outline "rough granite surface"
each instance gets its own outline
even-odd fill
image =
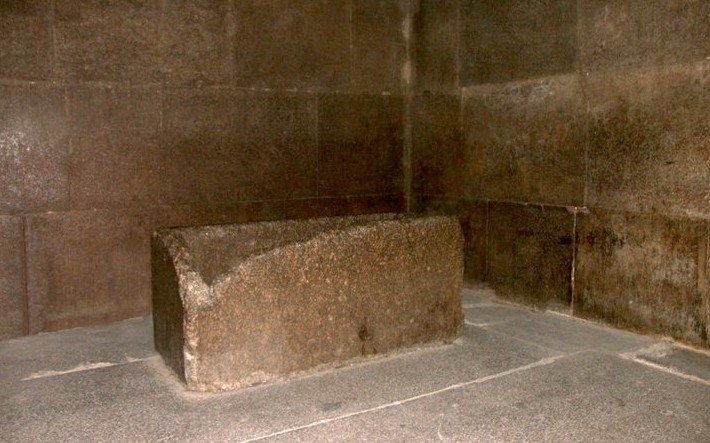
[[[371,216],[329,218],[160,230],[153,235],[153,305],[155,346],[165,361],[192,390],[213,391],[232,389],[284,378],[292,374],[323,366],[336,366],[354,358],[383,353],[405,347],[431,342],[450,343],[458,336],[463,320],[460,296],[463,271],[463,237],[457,220],[452,217],[418,217],[384,214]]]

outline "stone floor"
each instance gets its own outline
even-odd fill
[[[225,394],[209,395],[186,393],[152,350],[149,319],[135,319],[103,327],[80,329],[0,342],[0,441],[18,442],[35,441],[361,441],[710,441],[710,355],[660,340],[602,327],[557,314],[536,312],[497,301],[488,290],[464,290],[465,330],[454,344],[365,361],[336,370]]]

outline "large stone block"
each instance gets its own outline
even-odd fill
[[[56,0],[54,7],[54,50],[56,61],[55,75],[64,80],[148,83],[160,81],[161,51],[160,25],[161,19],[161,2],[154,0],[129,1],[125,0],[110,1],[94,0],[79,2],[72,0]]]
[[[708,346],[708,329],[707,292],[704,276],[707,271],[707,227],[704,221],[685,218],[669,218],[664,216],[600,210],[594,209],[591,214],[580,216],[576,267],[575,314],[592,319],[604,320],[616,326],[670,336],[692,344]]]
[[[0,65],[0,78],[10,78],[26,80],[45,80],[50,76],[52,60],[52,41],[50,17],[51,4],[45,0],[3,0],[0,4]]]
[[[316,96],[312,94],[233,90],[213,88],[201,90],[170,89],[164,98],[162,143],[167,146],[170,159],[172,190],[178,203],[191,205],[218,204],[230,204],[242,201],[314,197],[317,191],[317,121]]]
[[[634,212],[652,212],[666,215],[710,218],[710,121],[707,117],[710,113],[710,60],[697,63],[625,71],[621,73],[595,73],[587,77],[585,94],[589,99],[588,178],[586,203],[591,206]]]
[[[570,311],[572,291],[571,284],[571,272],[573,264],[574,246],[574,214],[569,212],[565,208],[533,205],[524,205],[501,203],[490,203],[488,211],[487,270],[486,279],[499,296],[545,309],[566,312]]]
[[[354,90],[364,92],[386,92],[397,93],[402,90],[402,74],[406,56],[406,43],[403,31],[406,12],[406,2],[401,0],[355,0],[353,4],[352,21],[352,86]]]
[[[64,209],[68,198],[68,170],[66,128],[66,113],[64,109],[64,88],[37,84],[29,85],[0,85],[0,212],[14,212],[52,210]]]
[[[402,192],[403,184],[403,173],[402,156],[404,151],[403,102],[402,97],[378,95],[321,94],[318,99],[318,187],[320,196],[327,196],[393,194]]]
[[[585,108],[581,84],[577,74],[551,76],[528,81],[470,87],[465,89],[463,108],[463,128],[469,162],[466,172],[469,177],[466,196],[479,199],[544,203],[558,205],[574,205],[583,203],[585,179]]]
[[[339,90],[346,90],[349,80],[349,62],[351,38],[350,31],[350,17],[352,9],[343,1],[281,0],[241,0],[234,3],[235,29],[235,81],[237,86],[252,87],[297,88]]]
[[[707,35],[710,24],[710,2],[703,0],[582,0],[580,4],[580,39],[581,65],[585,71],[596,71],[609,69],[648,66],[670,65],[703,60],[710,50],[710,40]]]
[[[461,2],[460,68],[461,86],[517,80],[553,74],[574,72],[576,68],[577,50],[577,6],[575,0],[481,0]]]
[[[457,96],[424,94],[415,98],[413,116],[412,172],[414,178],[412,186],[415,193],[431,195],[442,195],[454,197],[463,197],[469,193],[469,188],[474,187],[477,181],[471,172],[474,161],[464,142],[461,125],[461,99]]]
[[[0,216],[0,269],[0,340],[25,335],[27,331],[27,303],[25,289],[25,250],[23,224],[21,218]]]
[[[140,211],[108,210],[89,211],[44,213],[27,216],[26,235],[27,261],[27,286],[29,329],[30,334],[105,323],[148,314],[150,307],[150,236],[147,228],[152,219]]]
[[[70,204],[72,209],[83,209],[157,206],[175,201],[173,184],[166,178],[172,152],[159,141],[161,113],[159,92],[154,88],[110,88],[86,86],[68,87],[67,96],[70,117],[69,136],[71,151],[69,162]]]
[[[463,265],[463,239],[459,225],[454,217],[413,217],[386,214],[373,216],[329,218],[194,228],[158,230],[153,238],[153,306],[156,349],[192,390],[210,391],[237,388],[280,378],[318,366],[335,365],[356,357],[382,353],[403,347],[432,341],[449,342],[456,337],[463,321],[460,299]]]
[[[458,64],[459,40],[459,0],[420,0],[419,4],[414,17],[414,58],[416,65],[416,88],[420,91],[446,92],[448,93],[457,92],[459,84]]]

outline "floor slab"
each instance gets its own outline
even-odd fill
[[[642,349],[636,352],[634,356],[641,361],[684,375],[697,378],[706,382],[710,385],[710,352],[691,349],[665,342],[667,343],[658,343],[647,348]]]
[[[710,431],[710,388],[611,355],[594,352],[584,352],[484,382],[476,383],[404,404],[283,433],[265,441],[314,442],[345,441],[532,441],[706,441]]]
[[[80,328],[54,333],[44,333],[27,337],[0,342],[0,384],[12,383],[25,379],[40,378],[69,372],[138,361],[157,355],[153,347],[152,336],[152,324],[150,316],[126,320],[103,326]]]
[[[656,340],[556,314],[532,311],[496,300],[489,292],[463,291],[467,325],[453,345],[415,349],[403,353],[355,362],[336,369],[306,374],[287,381],[219,394],[188,393],[153,351],[150,319],[136,319],[103,327],[72,330],[0,342],[0,441],[202,441],[329,441],[358,440],[381,441],[486,441],[535,440],[580,441],[595,440],[702,441],[710,432],[710,385],[703,381],[708,369],[707,354]]]
[[[231,440],[246,439],[338,415],[369,408],[429,392],[524,365],[559,354],[475,327],[466,327],[461,337],[453,345],[427,348],[394,356],[371,360],[345,367],[292,380],[224,394],[191,394],[183,392],[182,387],[158,359],[23,381],[6,390],[0,397],[0,408],[11,412],[0,418],[0,428],[10,429],[14,441],[60,441],[101,440],[120,434],[130,440],[151,439],[162,435],[180,440],[192,438],[210,440],[215,429]]]

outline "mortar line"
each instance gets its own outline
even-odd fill
[[[37,371],[19,380],[21,381],[30,381],[40,379],[48,378],[81,372],[85,372],[93,370],[118,366],[122,366],[134,363],[138,363],[159,358],[158,354],[153,356],[141,358],[129,358],[125,361],[117,362],[104,362],[84,363],[70,369],[58,371],[51,370]]]
[[[354,68],[354,29],[353,22],[354,10],[355,6],[354,1],[350,0],[347,5],[348,7],[348,42],[349,46],[348,69],[348,85],[347,89],[349,93],[353,93],[355,89]]]
[[[570,315],[574,317],[575,307],[576,287],[575,277],[576,279],[576,263],[577,241],[577,222],[578,212],[574,211],[573,215],[572,244],[572,257],[571,261],[570,282],[571,297],[570,306]]]
[[[456,390],[473,385],[483,383],[501,378],[506,376],[540,367],[547,366],[559,360],[573,354],[563,354],[542,359],[529,364],[472,380],[455,384],[436,390],[366,409],[349,413],[286,429],[269,434],[241,440],[241,443],[253,442],[275,437],[303,430],[362,415],[410,403],[415,401],[434,396],[447,392]]]
[[[687,374],[669,367],[664,366],[648,361],[639,358],[632,354],[622,353],[617,355],[626,360],[647,366],[657,370],[663,372],[682,378],[686,380],[691,381],[705,385],[710,387],[710,380],[706,380],[702,378],[693,375]]]
[[[320,116],[321,98],[319,94],[315,94],[315,138],[316,152],[315,165],[316,187],[316,199],[321,197],[320,181],[321,183],[320,158],[321,149],[320,130]]]
[[[455,41],[456,49],[455,48],[456,59],[455,64],[456,68],[455,78],[456,84],[456,88],[463,97],[462,91],[461,70],[461,13],[461,1],[459,0],[456,3],[456,22],[455,27],[456,37]]]
[[[25,311],[24,315],[25,325],[25,332],[28,337],[31,333],[32,329],[30,323],[31,318],[30,313],[29,277],[29,262],[28,257],[29,257],[28,234],[28,225],[27,216],[22,216],[21,219],[22,228],[23,250],[22,265],[25,302]]]
[[[55,82],[60,77],[59,72],[59,64],[58,57],[56,21],[57,9],[56,1],[54,0],[49,3],[49,25],[51,45],[50,64],[50,83]]]
[[[416,80],[416,62],[413,55],[414,23],[414,13],[415,11],[413,2],[410,0],[405,3],[404,33],[405,45],[405,63],[402,81],[402,85],[404,97],[404,105],[402,117],[402,123],[404,127],[404,143],[402,155],[403,179],[403,191],[405,202],[405,211],[409,214],[412,210],[412,206],[413,173],[412,166],[414,130],[413,126],[414,88],[414,83]]]
[[[486,329],[490,326],[493,326],[508,323],[512,321],[513,321],[513,319],[510,319],[506,320],[502,320],[490,322],[476,323],[467,320],[464,322],[466,325]]]

